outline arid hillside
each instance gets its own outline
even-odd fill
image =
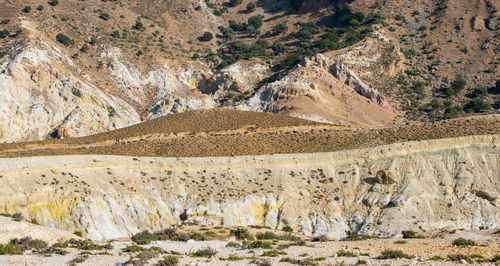
[[[370,1],[364,0],[346,1],[248,1],[182,1],[178,0],[112,1],[91,0],[47,1],[36,0],[24,1],[0,0],[0,100],[0,142],[13,142],[84,136],[121,128],[166,115],[185,111],[223,107],[245,110],[281,113],[312,120],[340,125],[370,127],[405,123],[410,120],[432,121],[476,114],[497,112],[499,98],[498,68],[499,40],[498,3],[494,1]]]
[[[55,155],[86,154],[175,157],[195,157],[230,156],[327,152],[365,148],[408,141],[426,140],[481,135],[498,135],[500,131],[499,115],[491,115],[440,121],[433,123],[411,123],[395,127],[368,128],[339,126],[314,122],[283,115],[231,110],[232,109],[215,109],[200,111],[190,111],[180,114],[170,115],[118,130],[86,137],[44,141],[7,144],[0,144],[0,157],[39,156]]]

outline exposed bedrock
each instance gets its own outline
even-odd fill
[[[265,225],[278,229],[286,225],[303,234],[310,236],[326,235],[337,239],[346,236],[346,231],[352,230],[364,235],[396,237],[404,230],[432,232],[443,229],[464,228],[476,229],[480,227],[499,228],[500,216],[499,135],[403,143],[362,150],[330,153],[213,158],[140,158],[113,156],[70,156],[0,159],[0,206],[4,212],[22,212],[25,216],[42,224],[71,231],[83,230],[87,237],[95,240],[127,237],[142,230],[157,230],[187,222],[232,226]]]

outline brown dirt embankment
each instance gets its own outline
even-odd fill
[[[247,155],[326,152],[364,148],[400,142],[479,135],[491,135],[500,134],[500,115],[491,115],[441,121],[433,123],[419,123],[377,128],[349,128],[313,122],[282,115],[218,109],[207,111],[194,111],[164,117],[137,125],[106,133],[80,138],[0,145],[0,157],[11,157],[88,154],[143,156],[188,157],[240,156]]]

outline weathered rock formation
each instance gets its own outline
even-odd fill
[[[84,231],[87,237],[93,239],[108,239],[126,237],[145,229],[156,230],[187,222],[233,226],[264,225],[279,229],[286,225],[308,236],[326,235],[332,238],[343,238],[350,229],[364,235],[397,236],[404,230],[433,232],[442,229],[465,228],[478,229],[479,227],[500,228],[500,202],[499,135],[404,143],[346,152],[219,158],[138,158],[114,156],[70,156],[0,159],[0,207],[5,212],[20,212],[41,224],[72,231],[76,229]],[[379,169],[382,181],[376,181]]]
[[[316,121],[340,124],[373,125],[381,125],[395,117],[384,96],[375,89],[369,87],[358,78],[355,73],[337,61],[319,54],[311,59],[307,59],[303,65],[299,65],[279,80],[265,85],[258,90],[255,95],[243,103],[235,106],[236,109],[253,111],[278,112]]]
[[[77,136],[83,136],[116,129],[140,122],[139,116],[133,108],[123,100],[105,93],[93,86],[89,80],[76,75],[70,71],[68,66],[74,66],[72,60],[56,48],[40,40],[19,46],[17,51],[0,65],[0,142],[10,142],[45,139],[51,135],[58,137]]]

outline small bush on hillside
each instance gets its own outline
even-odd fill
[[[167,256],[162,258],[164,259],[160,261],[159,261],[157,265],[162,266],[174,266],[179,264],[179,259],[177,257],[173,256]]]
[[[445,91],[448,96],[449,94],[449,96],[457,94],[465,88],[467,82],[466,81],[466,80],[461,77],[457,77],[456,79],[452,81],[450,88],[449,88]]]
[[[235,7],[241,4],[242,2],[242,0],[230,0],[229,3],[229,4],[231,7]]]
[[[452,243],[453,246],[460,246],[464,247],[473,246],[477,246],[477,243],[475,241],[467,239],[461,238],[457,238],[459,239],[455,239]]]
[[[59,1],[57,0],[50,0],[49,3],[49,5],[53,6],[57,6],[59,3]]]
[[[248,19],[248,23],[246,23],[250,26],[252,26],[256,29],[258,29],[262,26],[263,22],[264,16],[259,14],[260,15],[257,15],[253,16]]]
[[[144,30],[145,28],[142,22],[138,20],[137,20],[135,25],[133,27],[134,29],[139,30]]]
[[[122,249],[122,252],[133,253],[139,252],[145,250],[144,248],[137,245],[130,245],[132,246],[128,246]]]
[[[282,228],[282,231],[287,232],[293,232],[293,230],[290,226],[286,226]]]
[[[18,212],[19,213],[16,213],[11,216],[12,220],[17,221],[15,222],[19,222],[23,220],[24,220],[24,218],[23,214]]]
[[[337,256],[342,257],[357,257],[357,255],[352,252],[348,251],[341,250],[337,252]]]
[[[248,13],[254,12],[253,11],[257,8],[256,7],[255,3],[251,2],[247,4],[246,9]]]
[[[108,21],[111,17],[108,13],[102,12],[101,12],[99,16],[99,18],[104,19],[102,20]]]
[[[235,236],[237,240],[253,240],[254,238],[255,237],[251,234],[249,232],[246,228],[239,227],[239,228],[230,231],[230,234]]]
[[[24,253],[19,249],[19,247],[15,245],[10,244],[0,244],[0,255],[9,255],[7,254],[14,255],[20,255]]]
[[[470,107],[471,108],[476,112],[480,112],[489,110],[490,108],[491,110],[491,105],[485,101],[482,97],[476,97],[469,103]]]
[[[217,254],[217,251],[209,247],[204,249],[198,250],[192,254],[195,257],[205,257],[209,258]]]
[[[25,6],[23,10],[21,10],[25,13],[29,13],[31,11],[31,7],[29,6]]]
[[[417,232],[410,230],[404,230],[403,232],[402,230],[402,235],[404,239],[420,238],[424,238],[423,237],[417,234]]]
[[[249,248],[254,249],[258,248],[267,249],[272,249],[272,246],[270,242],[258,240],[256,241],[252,241],[254,242],[247,243],[246,247]]]
[[[200,41],[206,42],[211,41],[214,37],[212,33],[210,32],[204,32],[204,34],[200,37],[199,38]]]
[[[67,36],[61,33],[60,33],[56,36],[56,40],[60,43],[67,47],[73,45],[74,43],[74,41],[72,40]]]
[[[37,8],[38,11],[43,11],[44,10],[44,6],[43,5],[39,5]]]
[[[395,259],[399,258],[412,259],[413,257],[413,256],[406,254],[401,251],[391,250],[384,250],[381,255],[376,258],[381,259]]]
[[[2,39],[8,37],[10,34],[11,33],[7,30],[0,30],[0,39]]]
[[[445,118],[450,119],[458,117],[458,114],[461,108],[457,105],[453,106],[450,106],[445,109],[444,116]]]
[[[152,234],[148,231],[143,231],[132,236],[131,239],[134,242],[139,245],[145,245],[149,244],[156,239],[153,234]]]
[[[113,248],[113,246],[109,243],[108,243],[104,245],[95,244],[93,241],[87,239],[83,240],[80,240],[72,239],[68,241],[70,245],[71,248],[73,248],[81,250],[101,250],[106,249],[108,250]]]
[[[462,254],[452,254],[447,256],[448,260],[453,261],[461,261],[463,260],[469,262],[469,263],[472,262],[471,258],[469,256]]]

